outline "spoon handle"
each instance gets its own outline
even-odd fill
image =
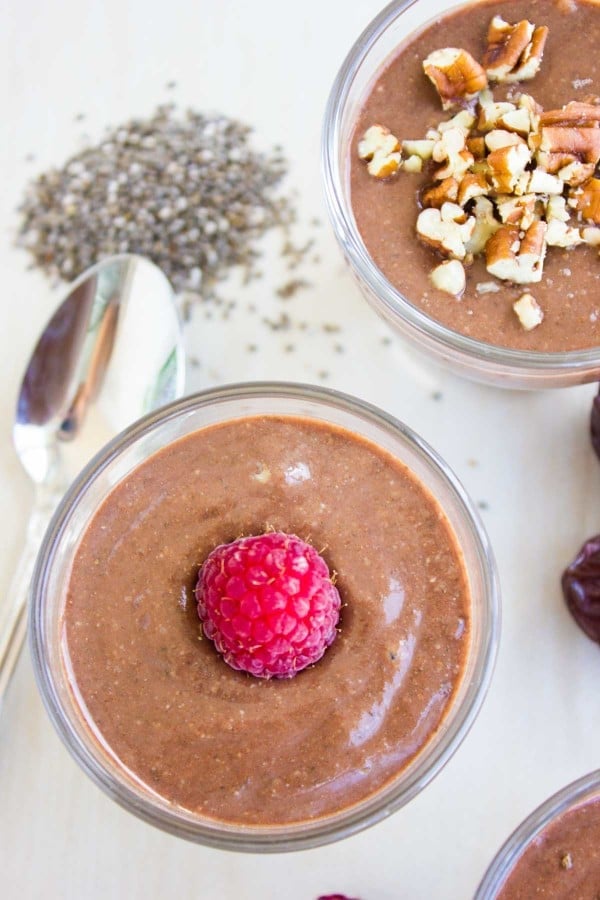
[[[46,530],[62,494],[41,485],[36,488],[35,501],[28,524],[24,546],[4,604],[0,605],[0,705],[8,686],[12,672],[20,654],[27,630],[27,598],[36,557]]]

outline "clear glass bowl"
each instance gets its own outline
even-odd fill
[[[497,897],[518,860],[533,840],[556,819],[568,811],[589,801],[600,800],[600,770],[596,770],[569,785],[551,797],[533,812],[514,832],[501,848],[488,869],[476,892],[474,900],[493,900]]]
[[[322,163],[327,207],[336,236],[352,272],[366,299],[381,316],[416,347],[460,374],[496,386],[531,389],[564,386],[600,380],[600,348],[563,352],[549,353],[515,350],[492,345],[463,335],[434,320],[413,304],[388,281],[370,257],[357,228],[350,202],[349,167],[349,150],[354,127],[364,100],[381,70],[397,49],[414,32],[420,30],[439,15],[457,7],[451,0],[394,0],[366,28],[350,50],[334,82],[325,112],[322,139]]]
[[[492,551],[476,511],[454,475],[432,449],[403,424],[366,403],[332,391],[300,385],[259,383],[225,387],[188,397],[142,419],[106,446],[87,466],[65,496],[47,532],[36,565],[31,588],[30,639],[34,668],[42,698],[54,725],[69,751],[85,772],[113,799],[146,821],[182,837],[216,847],[252,851],[280,851],[311,847],[350,835],[392,813],[416,795],[443,767],[465,736],[479,711],[490,681],[499,633],[499,589]],[[472,594],[472,638],[464,678],[442,725],[415,760],[390,785],[360,804],[329,817],[296,825],[269,828],[231,826],[202,818],[186,810],[168,803],[132,776],[89,727],[82,714],[64,663],[61,622],[69,572],[80,536],[108,492],[133,469],[166,444],[205,426],[241,417],[266,414],[292,415],[326,421],[343,427],[378,444],[406,464],[437,499],[446,514],[462,552]]]

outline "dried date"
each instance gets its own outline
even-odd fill
[[[596,396],[595,396],[593,401],[590,422],[590,427],[591,441],[594,451],[600,460],[600,388]]]
[[[568,607],[575,620],[582,630],[593,640],[600,643],[600,534],[586,541],[576,557],[564,572],[562,578],[562,589]],[[600,407],[597,413],[600,419]]]

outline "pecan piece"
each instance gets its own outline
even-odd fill
[[[431,280],[435,287],[439,290],[457,297],[463,293],[466,285],[466,277],[464,268],[461,262],[455,259],[443,262],[430,273]]]
[[[459,182],[454,178],[450,177],[445,179],[438,184],[436,184],[424,191],[421,198],[422,205],[425,207],[431,207],[440,208],[445,202],[454,202],[458,200]]]
[[[358,154],[361,159],[367,161],[367,170],[369,174],[377,178],[385,178],[398,172],[401,166],[401,154],[399,150],[399,141],[386,126],[374,125],[367,129],[358,145]]]
[[[466,203],[476,197],[488,194],[489,190],[489,186],[483,173],[467,173],[461,180],[458,191],[457,201],[460,206],[465,207]]]
[[[465,105],[487,86],[487,78],[485,72],[479,63],[465,50],[457,48],[444,48],[433,52],[424,60],[423,65],[424,72],[434,85],[441,99],[443,108],[447,110],[459,106]]]
[[[466,254],[465,244],[471,237],[475,221],[472,217],[464,221],[465,216],[462,208],[450,203],[445,203],[441,209],[429,208],[422,211],[419,215],[417,221],[417,233],[422,240],[439,251],[444,255],[459,260],[464,259]]]
[[[544,126],[556,125],[569,126],[597,127],[596,123],[600,123],[600,103],[587,103],[576,101],[571,101],[560,109],[543,111],[540,116],[540,123]]]
[[[525,145],[523,138],[514,132],[502,129],[494,129],[485,135],[485,143],[489,151],[493,151],[498,150],[504,147],[512,146],[520,144]]]
[[[547,172],[554,174],[575,161],[595,168],[600,158],[600,128],[596,127],[551,125],[546,126],[542,125],[540,145],[536,155],[538,164]]]
[[[570,204],[581,216],[584,220],[600,226],[600,178],[593,177],[583,185],[581,189],[572,194],[572,200]]]
[[[541,324],[543,320],[543,312],[536,300],[530,293],[523,293],[517,301],[513,303],[513,309],[517,316],[524,330],[529,331]]]
[[[501,195],[497,197],[496,202],[498,213],[503,223],[507,224],[516,225],[523,230],[527,230],[534,221],[538,218],[536,206],[538,205],[538,199],[535,194],[526,194],[518,197],[507,195]]]
[[[490,238],[486,245],[486,268],[489,273],[503,280],[512,281],[519,284],[532,283],[541,281],[546,250],[546,223],[537,220],[527,230],[521,240],[519,227],[511,225],[504,225]]]
[[[474,256],[482,252],[485,248],[487,243],[492,236],[501,227],[494,215],[494,207],[492,202],[485,196],[479,196],[475,199],[473,212],[475,219],[475,224],[472,235],[466,245],[467,254]]]
[[[549,28],[545,26],[536,27],[526,19],[514,24],[507,23],[502,17],[497,15],[492,19],[488,31],[488,46],[483,59],[483,65],[489,79],[501,82],[511,82],[527,80],[533,78],[540,68]]]
[[[524,175],[525,170],[531,159],[531,152],[525,144],[520,143],[509,146],[505,146],[490,153],[486,160],[490,168],[492,185],[498,193],[513,193],[517,187],[520,177]]]

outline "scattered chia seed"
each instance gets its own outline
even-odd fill
[[[314,246],[314,239],[310,238],[304,245],[298,246],[288,239],[284,244],[281,253],[283,257],[289,257],[288,269],[293,270],[301,263],[310,252]]]
[[[381,340],[382,345],[385,346],[390,346],[392,343],[392,338],[389,336],[384,336]]]
[[[235,266],[244,266],[249,280],[257,275],[255,240],[273,227],[287,228],[296,218],[290,199],[277,193],[287,167],[279,147],[270,154],[259,153],[250,146],[250,127],[221,115],[206,115],[189,110],[181,115],[172,104],[159,106],[149,119],[133,119],[107,132],[99,144],[88,147],[69,159],[62,168],[49,170],[30,183],[20,210],[22,217],[18,241],[32,254],[35,264],[49,275],[70,281],[95,262],[110,254],[130,252],[148,256],[164,271],[176,290],[210,298],[213,286]],[[307,250],[294,247],[288,242],[287,251],[295,260]]]
[[[292,279],[277,289],[276,292],[277,296],[285,300],[294,296],[298,291],[310,286],[310,282],[301,278],[295,278],[297,279]]]
[[[479,500],[481,501],[478,501],[477,505],[480,510],[485,511],[489,509],[489,505],[487,501],[483,500]]]
[[[443,398],[443,393],[440,391],[436,391],[431,394],[431,399],[432,399],[437,402],[440,402]]]
[[[292,321],[287,313],[281,313],[277,319],[273,320],[274,319],[263,318],[263,322],[273,331],[288,331],[292,326]]]

